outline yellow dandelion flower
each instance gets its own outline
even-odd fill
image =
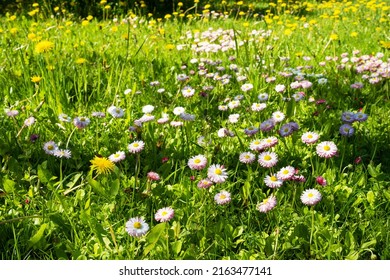
[[[89,22],[88,20],[83,20],[81,24],[83,25],[81,26],[86,26],[90,23]]]
[[[53,9],[55,10],[53,11],[58,12],[60,8],[58,6]]]
[[[110,5],[107,5],[103,8],[107,10],[111,9],[111,6]],[[141,5],[141,7],[142,7],[142,6]]]
[[[38,76],[32,76],[31,79],[31,81],[35,83],[39,83],[42,79],[42,77]]]
[[[93,17],[92,15],[88,15],[86,19],[89,21],[90,21],[94,18]]]
[[[352,37],[357,37],[358,36],[358,32],[351,32],[350,35]]]
[[[28,15],[33,16],[39,11],[35,9],[36,10],[33,10],[29,12],[28,11]]]
[[[38,7],[40,5],[37,3],[33,3],[32,7],[33,6],[34,7]]]
[[[29,40],[35,40],[37,36],[35,36],[37,35],[33,33],[29,33],[27,36]]]
[[[171,50],[175,48],[175,45],[171,44],[168,44],[164,47],[168,50]]]
[[[330,39],[333,40],[337,40],[339,38],[337,34],[334,33],[330,35]]]
[[[84,58],[79,58],[77,59],[76,59],[75,63],[78,64],[83,64],[88,61]]]
[[[48,52],[53,49],[54,45],[55,44],[49,41],[45,40],[40,42],[36,45],[35,49],[37,53],[43,53]]]
[[[11,28],[10,31],[11,34],[16,34],[18,31],[18,29],[16,28]]]
[[[387,41],[380,41],[381,47],[386,49],[390,49],[390,41],[385,42]]]
[[[114,170],[115,164],[111,161],[104,157],[100,157],[96,156],[90,161],[91,163],[91,169],[92,171],[96,171],[97,175],[102,175],[100,174],[106,175],[110,173]]]

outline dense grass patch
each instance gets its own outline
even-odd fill
[[[389,259],[390,162],[389,75],[389,5],[380,1],[270,4],[264,8],[252,6],[241,13],[233,7],[219,13],[210,6],[180,16],[180,12],[157,19],[134,11],[126,15],[107,13],[103,21],[93,17],[77,18],[65,12],[41,19],[39,13],[25,16],[8,14],[0,19],[0,95],[3,101],[0,107],[0,250],[3,259]]]

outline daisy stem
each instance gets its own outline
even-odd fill
[[[138,152],[136,155],[135,172],[135,180],[133,190],[132,200],[134,201],[134,198],[137,187],[138,181],[139,165],[138,167],[140,159],[140,155]]]
[[[311,249],[312,239],[314,228],[314,206],[312,206],[311,209],[312,215],[311,228],[310,239],[309,244],[310,256],[312,253]]]
[[[344,156],[345,156],[346,144],[346,139],[347,138],[343,137],[342,144],[342,155],[340,165],[339,174],[341,174],[343,166]]]
[[[70,134],[67,141],[66,145],[66,149],[68,149],[69,143],[71,138],[73,134],[77,128],[74,128]]]
[[[60,182],[59,186],[61,189],[63,182],[63,176],[62,165],[62,161],[63,161],[61,157],[60,162],[60,171],[59,169],[60,173]]]
[[[293,209],[296,201],[296,193],[297,187],[294,187],[293,200],[292,205]]]
[[[191,154],[189,142],[188,135],[188,125],[185,121],[184,126],[184,134],[187,150],[186,148],[187,154]]]
[[[313,157],[312,159],[313,153],[313,147],[311,144],[310,149],[310,160],[312,171],[312,176],[314,175],[314,171],[315,171],[313,163]]]
[[[169,244],[169,227],[167,221],[165,226],[166,230],[166,245],[167,255],[166,259],[168,260],[170,259]]]

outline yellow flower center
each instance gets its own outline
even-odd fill
[[[268,198],[267,198],[263,200],[263,204],[266,204],[268,202]]]
[[[315,195],[313,193],[309,193],[308,196],[310,198],[311,198]]]
[[[133,146],[134,147],[136,148],[140,146],[139,145],[138,143],[134,143]]]
[[[163,216],[165,216],[169,213],[167,211],[163,211],[161,214]]]
[[[329,151],[330,150],[330,146],[326,145],[325,145],[323,149],[326,151]]]
[[[265,155],[263,159],[267,161],[271,160],[273,158],[269,155]]]
[[[277,177],[273,176],[272,177],[271,175],[270,180],[276,182],[278,180]]]
[[[226,199],[226,195],[222,194],[220,195],[220,199]]]
[[[223,175],[221,174],[223,173],[221,169],[219,169],[219,168],[215,170],[215,174],[219,175]]]
[[[254,143],[255,145],[259,145],[260,143],[260,141],[255,141]]]
[[[133,224],[134,228],[139,229],[141,228],[141,223],[140,222],[136,222]]]
[[[202,161],[201,160],[197,158],[197,159],[194,160],[194,163],[198,164]]]
[[[284,174],[286,175],[290,172],[288,170],[284,170],[283,173]]]
[[[311,139],[312,137],[313,139],[313,135],[309,134],[308,136],[307,134],[307,138]]]

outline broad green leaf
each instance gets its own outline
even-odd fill
[[[116,198],[114,197],[118,194],[120,186],[120,182],[119,179],[114,180],[110,185],[109,183],[110,188],[110,192],[111,198]]]
[[[287,118],[291,118],[294,114],[295,105],[296,101],[293,99],[291,99],[288,103],[287,101],[286,117]]]
[[[148,244],[145,248],[143,253],[144,255],[145,256],[149,254],[151,250],[155,247],[162,234],[164,233],[166,225],[166,223],[161,223],[157,225],[149,232],[149,233],[146,238],[147,244]]]
[[[32,246],[38,243],[42,238],[44,234],[45,229],[47,228],[48,224],[44,223],[45,224],[42,224],[37,232],[30,238],[28,242],[29,246]]]
[[[377,241],[375,239],[364,243],[361,245],[361,249],[367,249],[373,247],[375,244],[376,246]]]
[[[71,189],[75,186],[77,182],[80,178],[82,175],[82,173],[76,173],[78,174],[74,175],[72,181],[66,184],[66,186],[70,189]]]
[[[345,259],[348,260],[357,260],[359,257],[359,252],[357,251],[351,251],[346,257]]]
[[[56,224],[59,228],[63,234],[65,234],[70,240],[72,237],[72,230],[71,226],[68,222],[64,220],[61,214],[57,213],[49,216],[50,220]]]
[[[102,184],[101,184],[97,181],[93,179],[89,179],[88,182],[92,187],[93,189],[96,193],[104,196],[105,194],[104,188],[103,188]]]
[[[250,196],[250,188],[251,186],[249,182],[247,181],[245,181],[244,185],[242,191],[243,189],[243,195],[244,201],[248,200],[249,194]]]
[[[371,205],[373,204],[375,200],[375,196],[374,192],[370,190],[369,192],[368,190],[367,196],[367,200]]]
[[[359,205],[363,200],[360,196],[358,196],[354,203],[353,202],[352,207],[355,207]]]
[[[45,184],[49,182],[53,177],[53,176],[49,170],[47,168],[47,163],[46,161],[39,165],[38,166],[38,177],[41,182]]]
[[[365,183],[365,173],[362,173],[357,183],[357,185],[361,187],[365,185],[366,181]]]
[[[106,236],[107,234],[107,232],[96,218],[90,218],[90,224],[92,229],[96,236],[99,241],[99,243],[103,245],[104,244],[103,240],[103,236]]]
[[[376,178],[380,173],[379,171],[370,164],[367,167],[368,172],[372,177]]]
[[[3,184],[3,185],[5,192],[9,193],[13,193],[15,189],[15,182],[9,179],[4,179]]]
[[[240,236],[244,232],[244,228],[243,226],[239,226],[236,228],[235,229],[233,233],[233,238],[236,238]]]
[[[182,241],[176,241],[172,243],[172,248],[173,252],[177,255],[179,255],[179,254],[181,251],[182,245]]]
[[[180,222],[176,221],[174,221],[171,228],[172,229],[174,233],[174,237],[175,239],[179,238],[179,237],[181,230]]]
[[[164,232],[166,227],[166,223],[159,223],[159,224],[153,227],[147,236],[146,240],[148,244],[149,243],[156,243],[160,237]]]
[[[271,256],[274,252],[273,246],[274,244],[274,237],[272,236],[268,236],[270,237],[266,238],[266,242],[265,247],[264,249],[266,254],[268,255],[266,256]]]

